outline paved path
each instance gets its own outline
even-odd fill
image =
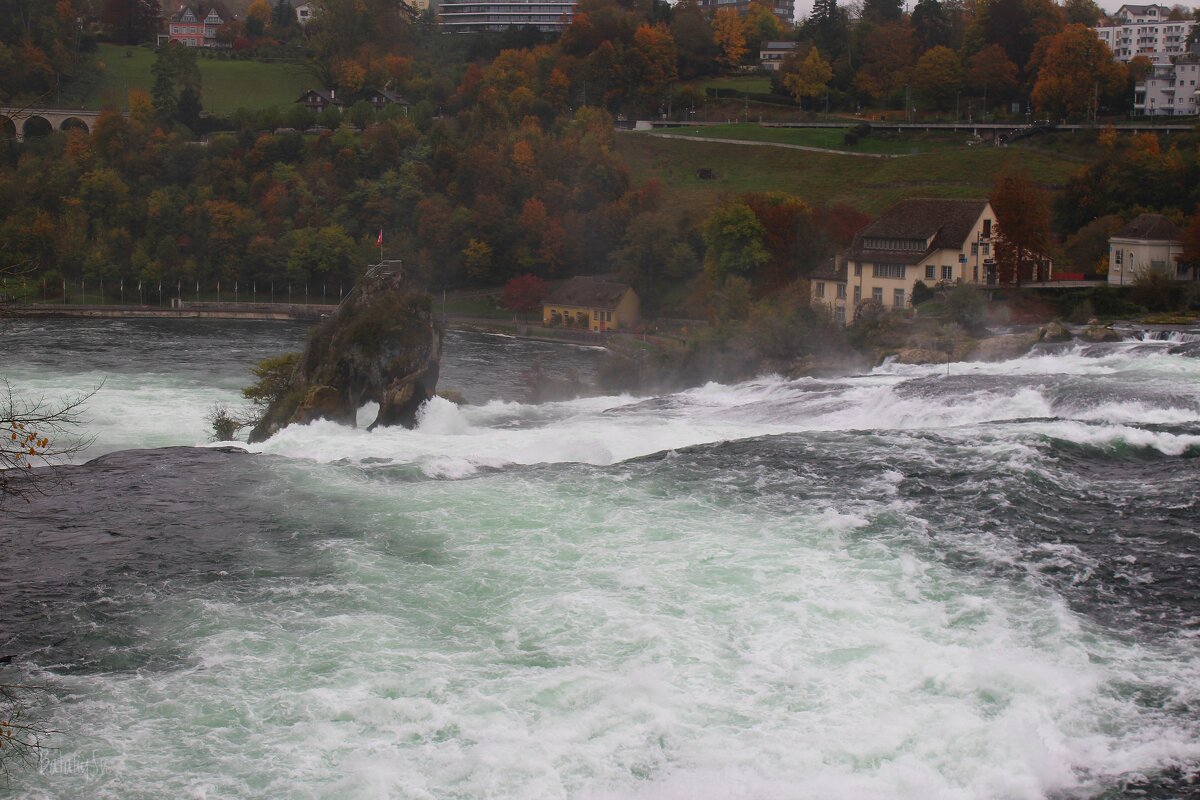
[[[774,147],[812,152],[882,159],[889,159],[906,157],[918,154],[889,154],[869,153],[774,142],[695,136],[659,133],[644,134],[660,138],[741,145]]]

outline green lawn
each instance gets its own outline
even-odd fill
[[[856,144],[849,145],[844,142],[843,137],[846,129],[777,128],[765,127],[752,123],[735,124],[673,129],[669,133],[689,136],[771,142],[869,153],[892,154],[910,154],[934,152],[954,148],[965,148],[967,137],[964,133],[950,134],[899,134],[888,132],[875,132],[860,138]]]
[[[910,197],[987,197],[998,174],[1009,168],[1022,169],[1047,190],[1059,189],[1082,165],[1050,155],[1007,148],[979,147],[884,160],[834,154],[706,142],[684,142],[628,133],[617,136],[617,149],[639,180],[659,179],[664,187],[665,202],[686,212],[702,216],[726,195],[775,190],[794,194],[813,204],[845,203],[874,217],[899,200]],[[713,180],[701,180],[695,175],[698,168],[711,168],[718,176]]]
[[[709,88],[754,93],[770,93],[770,77],[758,76],[738,76],[736,77],[723,77],[707,79],[699,83],[701,89]]]
[[[273,106],[285,108],[291,105],[305,89],[315,85],[316,81],[297,64],[281,63],[265,63],[249,60],[219,60],[200,57],[197,61],[202,77],[203,106],[207,112],[226,113],[240,108],[261,109]],[[151,67],[154,60],[154,51],[147,47],[127,47],[101,43],[96,54],[96,69],[93,79],[81,88],[83,96],[73,99],[87,109],[107,106],[125,108],[128,91],[135,88],[150,91],[153,82]]]

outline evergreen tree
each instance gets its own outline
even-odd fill
[[[836,0],[815,0],[812,13],[804,24],[804,34],[828,57],[831,62],[835,62],[847,52],[847,41],[848,19],[845,10],[839,7]]]
[[[928,50],[938,46],[950,46],[950,23],[942,4],[939,0],[918,0],[911,16],[911,23],[914,28],[919,46],[923,50]]]
[[[864,0],[862,15],[863,20],[877,24],[899,21],[903,15],[901,0]]]
[[[157,118],[164,123],[183,121],[180,113],[186,111],[189,118],[199,119],[201,77],[193,51],[177,42],[171,42],[159,50],[151,69],[154,79],[152,90],[152,100]]]

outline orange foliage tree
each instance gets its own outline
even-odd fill
[[[736,10],[729,8],[719,9],[714,15],[712,23],[714,39],[720,49],[718,62],[727,68],[732,68],[740,64],[747,51],[745,35],[741,21]]]
[[[1031,97],[1035,107],[1042,111],[1059,114],[1081,113],[1094,109],[1098,99],[1123,93],[1126,80],[1126,68],[1113,60],[1112,52],[1098,37],[1094,30],[1079,24],[1068,26],[1047,41]]]

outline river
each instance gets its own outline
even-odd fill
[[[90,446],[44,495],[7,507],[0,521],[0,682],[50,685],[31,700],[30,717],[57,731],[40,767],[15,769],[0,796],[39,798],[1100,798],[1197,795],[1200,758],[1200,333],[1066,348],[996,364],[890,365],[844,379],[760,380],[657,397],[607,396],[533,406],[523,403],[523,370],[592,377],[599,354],[587,349],[450,333],[441,385],[460,390],[472,405],[430,402],[418,428],[368,431],[324,423],[288,428],[248,453],[207,444],[205,413],[216,403],[234,403],[259,358],[300,347],[305,329],[283,324],[202,321],[14,320],[0,329],[0,372],[23,397],[97,390],[84,411]]]

